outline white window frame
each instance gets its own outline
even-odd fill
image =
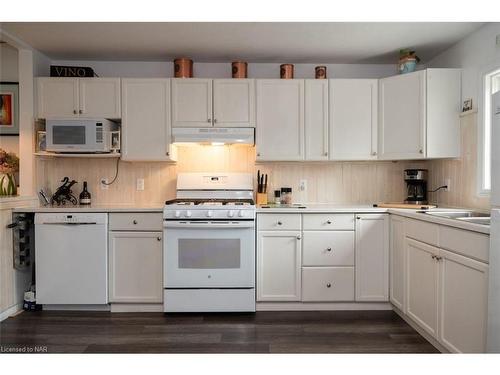
[[[486,197],[490,196],[491,188],[491,102],[492,86],[492,81],[495,80],[499,86],[500,74],[500,66],[496,64],[490,66],[483,70],[480,76],[480,88],[478,104],[478,119],[479,123],[478,130],[478,156],[477,191],[478,196]]]

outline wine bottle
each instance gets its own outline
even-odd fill
[[[83,183],[83,189],[81,193],[80,192],[79,201],[80,205],[90,205],[91,203],[91,195],[88,191],[87,187],[87,183],[85,180]]]

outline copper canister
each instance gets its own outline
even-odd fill
[[[283,79],[293,79],[294,77],[294,65],[292,64],[284,64],[280,65],[280,78]]]
[[[177,78],[192,78],[193,76],[193,62],[191,59],[185,58],[178,58],[174,60],[174,77]]]
[[[247,69],[248,65],[247,62],[241,61],[233,61],[232,64],[232,78],[247,78]]]
[[[316,66],[315,69],[315,78],[318,79],[326,79],[327,77],[327,67],[325,66]]]

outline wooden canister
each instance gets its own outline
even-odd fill
[[[232,78],[247,78],[247,69],[248,65],[247,62],[241,61],[233,61],[232,64]]]
[[[294,65],[292,64],[284,64],[280,65],[280,78],[283,79],[293,79],[294,77]]]
[[[318,79],[326,79],[327,77],[327,67],[325,66],[316,66],[315,69],[315,78]]]
[[[174,60],[174,77],[177,78],[192,78],[193,76],[193,62],[191,59],[187,58],[178,58]]]

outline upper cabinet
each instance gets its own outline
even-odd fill
[[[329,100],[328,93],[328,80],[310,79],[305,80],[305,160],[317,161],[328,160],[328,138],[329,134],[328,113]]]
[[[122,159],[128,161],[168,161],[173,160],[171,146],[170,105],[170,79],[139,79],[131,78],[122,80],[122,105],[123,109],[122,122]]]
[[[379,158],[384,159],[414,159],[458,157],[460,153],[460,133],[459,122],[460,100],[460,69],[428,69],[421,71],[391,77],[380,80],[379,147]]]
[[[331,79],[329,85],[330,128],[329,145],[331,160],[369,160],[377,158],[377,140],[378,80],[372,79]]]
[[[37,118],[52,118],[63,117],[67,118],[76,117],[98,117],[112,119],[119,119],[121,115],[120,86],[120,78],[71,78],[49,77],[41,77],[36,79],[37,91]]]
[[[255,98],[254,79],[205,79],[190,78],[186,79],[172,79],[172,127],[255,127]]]
[[[257,81],[257,117],[256,130],[257,160],[304,160],[304,80],[282,79],[266,79]]]

